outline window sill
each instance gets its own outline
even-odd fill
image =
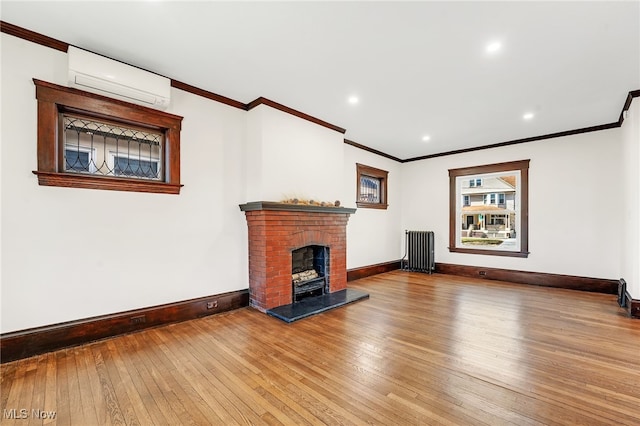
[[[65,173],[49,172],[33,171],[34,174],[38,176],[38,183],[42,186],[51,186],[68,187],[88,189],[111,190],[137,192],[171,194],[178,195],[183,185],[179,185],[163,182],[133,179],[119,178],[100,176],[94,176]]]
[[[356,203],[357,207],[360,208],[382,209],[387,209],[388,205],[388,204],[377,203],[357,202]]]
[[[530,252],[521,252],[511,251],[495,250],[475,249],[471,249],[452,247],[448,247],[449,251],[459,253],[473,254],[488,255],[499,256],[514,257],[527,258]]]

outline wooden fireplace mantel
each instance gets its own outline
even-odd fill
[[[256,201],[239,205],[241,211],[247,212],[248,211],[260,211],[264,210],[279,211],[313,212],[322,213],[353,214],[356,212],[356,208],[351,208],[328,206],[301,204],[284,203],[267,201]]]

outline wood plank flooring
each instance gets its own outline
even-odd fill
[[[395,271],[348,283],[349,287],[369,292],[370,299],[289,324],[248,308],[106,340],[1,365],[0,400],[3,425],[181,425],[306,425],[372,425],[640,425],[640,321],[625,317],[614,296],[439,275],[428,275]]]

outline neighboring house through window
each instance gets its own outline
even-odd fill
[[[95,168],[93,166],[93,159],[94,155],[92,149],[70,145],[65,145],[64,155],[65,163],[65,170],[70,171],[93,173]]]

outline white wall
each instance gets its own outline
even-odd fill
[[[248,288],[246,220],[237,205],[251,201],[277,201],[290,196],[328,201],[341,200],[346,206],[355,204],[355,162],[390,170],[389,211],[365,211],[355,218],[349,241],[349,264],[351,268],[399,258],[397,225],[399,221],[400,195],[400,164],[352,147],[345,147],[342,134],[263,105],[247,112],[172,88],[171,113],[183,116],[181,139],[181,179],[184,186],[179,196],[39,186],[32,170],[36,170],[37,112],[33,77],[66,86],[67,58],[65,53],[2,34],[2,129],[1,158],[2,220],[1,283],[2,306],[0,332],[8,332]],[[375,228],[377,236],[371,240],[370,230]]]
[[[356,207],[356,162],[389,171],[388,202],[388,210],[360,209],[350,217],[347,229],[347,268],[353,268],[400,259],[401,234],[400,228],[401,188],[401,164],[397,162],[345,144],[343,134],[296,117],[265,105],[261,105],[247,112],[247,174],[246,201],[278,201],[293,197],[331,202],[339,199],[343,207]]]
[[[402,212],[402,228],[434,229],[436,236],[436,262],[611,279],[619,279],[620,238],[624,229],[620,226],[622,218],[621,201],[624,195],[620,183],[623,176],[620,169],[622,146],[620,128],[602,131],[429,159],[405,164],[402,171],[404,194]],[[448,252],[449,220],[449,169],[519,160],[530,159],[529,180],[529,258],[519,258],[453,253]]]
[[[396,260],[402,257],[401,247],[403,235],[403,231],[401,227],[402,183],[401,163],[368,152],[345,144],[344,149],[344,192],[341,199],[342,204],[346,207],[356,207],[356,163],[358,163],[388,171],[388,206],[386,210],[378,209],[358,208],[355,214],[351,215],[347,228],[347,269]]]
[[[623,138],[623,183],[623,196],[620,204],[623,209],[624,217],[621,223],[621,276],[627,282],[628,290],[632,298],[640,300],[640,204],[639,200],[640,194],[640,99],[636,98],[632,103],[622,127]]]
[[[248,288],[246,222],[237,205],[251,201],[276,201],[292,196],[329,201],[339,199],[345,207],[356,207],[356,162],[389,171],[388,210],[358,209],[347,226],[347,268],[355,268],[399,259],[404,251],[404,229],[436,231],[436,260],[440,262],[606,278],[627,278],[633,298],[640,298],[638,263],[638,222],[639,108],[636,100],[623,128],[402,164],[343,143],[342,134],[263,105],[248,112],[173,89],[170,112],[184,117],[181,138],[181,173],[184,186],[179,196],[39,186],[35,177],[37,113],[33,77],[66,86],[67,54],[2,34],[2,118],[0,152],[1,226],[1,333]],[[526,259],[448,253],[448,169],[530,158],[530,257]]]
[[[247,168],[247,202],[256,201],[278,201],[294,197],[304,199],[330,202],[339,199],[343,180],[344,146],[342,133],[318,125],[262,104],[247,113],[248,133],[247,146],[250,162]]]
[[[184,116],[181,138],[181,175],[184,186],[180,196],[39,186],[31,170],[36,170],[36,138],[37,120],[34,77],[66,86],[67,54],[2,34],[2,188],[2,258],[1,262],[2,296],[1,331],[6,332],[166,303],[247,288],[246,222],[237,205],[245,201],[244,136],[246,112],[174,89],[169,112]]]

